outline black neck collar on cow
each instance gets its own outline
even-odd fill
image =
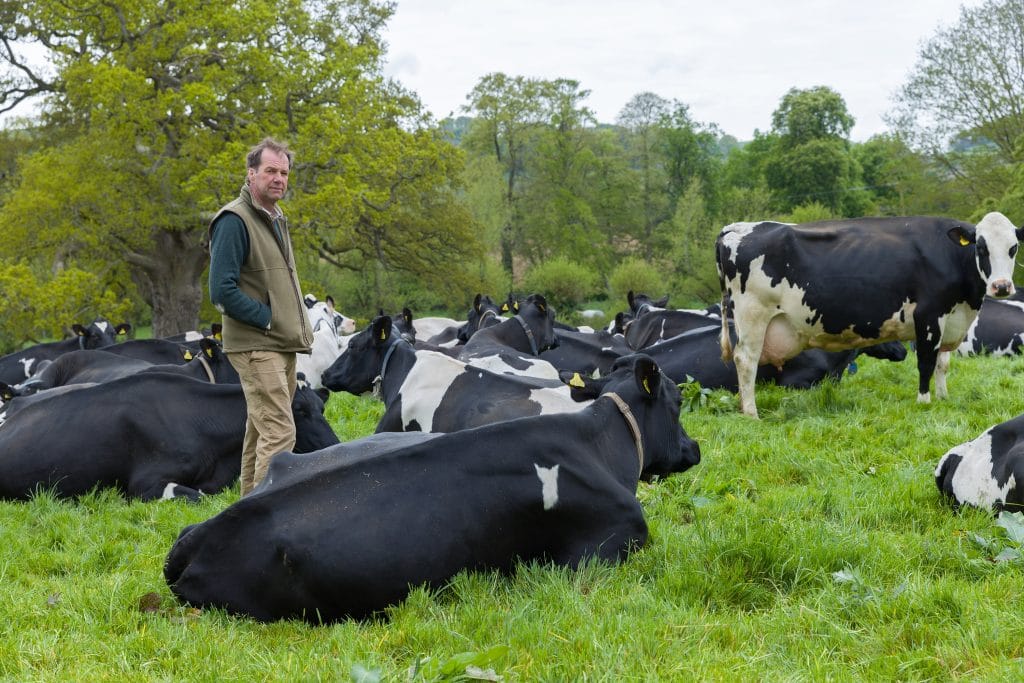
[[[529,341],[532,355],[536,356],[539,355],[538,345],[528,325],[521,315],[517,314],[514,317],[520,324]]]
[[[610,398],[619,410],[627,424],[633,436],[636,446],[639,465],[639,471],[638,476],[642,474],[644,463],[644,450],[642,436],[638,423],[636,419],[628,405],[619,395],[613,392],[606,392],[601,396]]]

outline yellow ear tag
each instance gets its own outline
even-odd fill
[[[961,246],[967,246],[971,243],[970,242],[965,236],[961,236],[960,238],[960,242]]]
[[[383,329],[380,336],[381,341],[386,340],[386,333]]]
[[[502,313],[508,312],[509,308],[507,304],[508,303],[506,303],[502,305],[501,310]]]
[[[193,356],[189,350],[186,350],[183,355],[184,360],[190,360],[194,357]]]
[[[205,355],[210,358],[212,359],[213,355],[213,351],[212,348],[207,347],[204,351]]]
[[[651,394],[651,392],[649,384],[649,380],[645,377],[642,381],[642,385],[646,393]]]
[[[585,384],[581,377],[577,371],[572,377],[568,384],[571,386],[580,388],[585,387]]]

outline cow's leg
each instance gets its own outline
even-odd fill
[[[755,387],[758,364],[762,354],[768,321],[759,316],[737,310],[735,321],[737,340],[733,350],[733,361],[736,369],[741,412],[756,418],[758,414],[756,404]]]
[[[931,403],[930,385],[932,376],[935,371],[941,342],[941,332],[939,328],[937,319],[926,319],[922,317],[915,317],[917,364],[919,375],[919,384],[918,403]]]
[[[937,399],[942,400],[948,398],[948,393],[946,381],[947,374],[950,364],[950,352],[946,351],[940,351],[937,356],[934,376],[935,380],[935,395]]]

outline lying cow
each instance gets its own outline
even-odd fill
[[[92,349],[106,347],[117,343],[117,337],[128,333],[131,329],[131,324],[125,323],[115,326],[103,319],[97,319],[87,326],[76,323],[72,327],[73,337],[59,341],[43,343],[0,357],[0,381],[10,385],[15,385],[27,379],[37,372],[41,362],[55,359],[66,352],[78,349]]]
[[[647,347],[644,352],[652,357],[666,375],[679,384],[695,379],[705,389],[724,389],[735,393],[739,390],[735,365],[721,359],[720,328],[716,326],[706,326],[679,335]],[[901,342],[888,342],[858,349],[850,349],[843,351],[825,351],[821,349],[806,349],[784,363],[781,368],[767,364],[758,366],[756,378],[758,383],[772,383],[793,389],[809,389],[828,379],[838,382],[860,354],[896,362],[905,360],[906,349]],[[733,327],[727,323],[731,333]]]
[[[997,512],[1002,510],[1015,511],[1024,511],[1024,425],[1024,414],[992,427],[976,438],[951,449],[940,459],[935,470],[935,480],[940,492],[952,500],[955,506],[968,505]]]
[[[647,541],[647,526],[636,493],[638,480],[680,472],[700,462],[698,445],[686,435],[679,422],[680,394],[649,359],[639,355],[623,359],[609,376],[578,389],[593,404],[579,412],[521,419],[448,434],[378,434],[305,456],[282,454],[271,463],[266,479],[253,492],[213,518],[183,530],[167,556],[163,576],[178,599],[198,607],[217,607],[265,621],[297,617],[315,623],[367,617],[403,600],[414,586],[441,587],[461,570],[512,572],[518,562],[544,561],[573,568],[594,558],[615,563]]]
[[[555,311],[547,303],[545,296],[534,294],[515,304],[516,312],[512,318],[504,319],[496,324],[478,329],[459,350],[458,358],[468,362],[487,357],[499,357],[505,364],[524,368],[535,363],[540,353],[557,345],[554,329]],[[551,366],[551,378],[558,378],[558,372]]]
[[[521,417],[579,410],[584,406],[571,397],[569,389],[562,381],[493,372],[436,352],[417,349],[394,331],[392,320],[386,316],[377,316],[365,331],[355,335],[345,352],[323,377],[323,384],[332,391],[345,391],[358,395],[372,390],[384,401],[385,411],[376,428],[376,432],[399,431],[449,432]]]
[[[716,258],[725,311],[733,310],[738,340],[733,348],[728,334],[721,335],[723,359],[735,361],[742,412],[757,417],[754,388],[757,365],[768,363],[778,366],[808,347],[837,351],[895,340],[916,341],[919,378],[918,401],[930,402],[930,382],[934,373],[936,397],[947,397],[946,376],[950,351],[959,346],[980,309],[985,294],[1000,299],[1014,294],[1013,262],[1022,234],[1003,214],[989,213],[975,226],[951,219],[930,217],[887,217],[818,222],[799,226],[769,222],[732,224],[724,228],[716,240]]]
[[[27,499],[40,489],[52,489],[58,497],[74,497],[98,487],[114,487],[129,497],[145,500],[181,496],[196,500],[201,493],[215,493],[231,485],[239,476],[245,421],[245,400],[239,384],[215,384],[163,373],[144,373],[40,399],[9,416],[0,431],[0,499]],[[297,434],[296,451],[312,451],[339,442],[323,415],[323,403],[310,388],[301,386],[292,404]]]
[[[304,375],[312,388],[319,391],[324,398],[325,392],[320,381],[322,374],[346,348],[350,336],[355,330],[355,321],[336,312],[331,303],[318,301],[313,295],[307,294],[304,299],[313,334],[310,354],[301,353],[296,355],[296,372]]]
[[[185,376],[214,383],[239,383],[238,375],[222,350],[220,343],[210,338],[203,338],[198,343],[199,351],[194,357],[188,349],[184,354],[191,359],[183,364],[174,363],[156,364],[128,356],[124,356],[101,349],[72,351],[62,355],[50,363],[41,371],[17,387],[14,393],[19,396],[70,384],[110,382],[140,372],[163,372]],[[2,389],[4,385],[0,384],[0,396],[4,393]]]
[[[977,317],[968,330],[966,338],[957,349],[958,355],[965,356],[988,354],[996,356],[1008,356],[1022,354],[1024,347],[1024,303],[1019,300],[1003,300],[986,298]]]

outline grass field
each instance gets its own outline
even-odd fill
[[[341,681],[466,680],[466,670],[511,681],[1024,681],[1024,565],[999,553],[1017,547],[990,513],[952,510],[939,496],[931,473],[943,452],[1024,411],[1024,359],[953,359],[949,401],[917,405],[914,354],[901,364],[865,359],[856,374],[807,392],[765,387],[759,391],[760,422],[738,415],[733,395],[714,392],[703,407],[682,417],[687,432],[701,443],[703,463],[685,473],[640,487],[640,496],[651,528],[650,542],[620,566],[590,565],[574,571],[535,564],[521,566],[513,576],[462,573],[440,592],[420,589],[378,619],[317,628],[296,622],[266,624],[178,605],[161,578],[163,559],[182,526],[209,518],[237,499],[237,488],[195,504],[127,502],[108,491],[65,502],[42,494],[29,503],[0,502],[0,679],[14,681]],[[327,409],[341,439],[347,440],[371,433],[381,408],[369,398],[334,395]]]

